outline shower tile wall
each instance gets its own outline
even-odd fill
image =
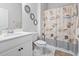
[[[42,29],[42,37],[45,36],[44,39],[45,37],[45,39],[48,43],[53,45],[54,46],[55,46],[69,50],[70,50],[75,53],[77,53],[77,52],[78,48],[76,48],[77,47],[78,43],[77,42],[76,34],[77,24],[78,18],[77,20],[78,16],[78,8],[77,4],[70,4],[72,5],[63,6],[65,7],[55,8],[49,9],[45,11],[44,11],[43,15],[44,13],[44,19],[42,23],[43,24]],[[75,49],[75,47],[77,50],[73,50]]]

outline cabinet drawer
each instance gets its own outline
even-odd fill
[[[13,49],[10,49],[7,51],[0,54],[0,56],[32,56],[32,44],[31,40],[28,41],[23,43],[17,46],[12,48]]]
[[[11,39],[6,41],[0,42],[0,53],[2,53],[10,49],[11,49],[16,46],[24,42],[26,42],[32,39],[32,35],[25,35],[27,36],[22,36],[17,38]]]
[[[14,48],[7,51],[0,54],[0,56],[20,56],[21,53],[17,50],[19,50],[19,45],[18,47],[14,47]]]

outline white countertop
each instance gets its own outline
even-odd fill
[[[21,32],[9,33],[4,33],[1,35],[0,36],[0,42],[3,41],[11,39],[18,37],[27,35],[36,34],[36,32],[25,32],[21,31]]]

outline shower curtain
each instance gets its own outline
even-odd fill
[[[77,34],[76,36],[76,30],[78,27],[78,18],[79,20],[78,13],[78,5],[76,4],[73,4],[65,6],[58,8],[54,8],[46,10],[43,12],[44,16],[44,19],[42,21],[42,37],[46,40],[44,41],[48,41],[46,42],[56,47],[63,48],[67,50],[69,50],[75,53],[76,55],[78,51],[78,39],[76,38]]]

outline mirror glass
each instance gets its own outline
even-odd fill
[[[3,30],[8,28],[8,10],[3,8],[0,8],[0,30]]]

